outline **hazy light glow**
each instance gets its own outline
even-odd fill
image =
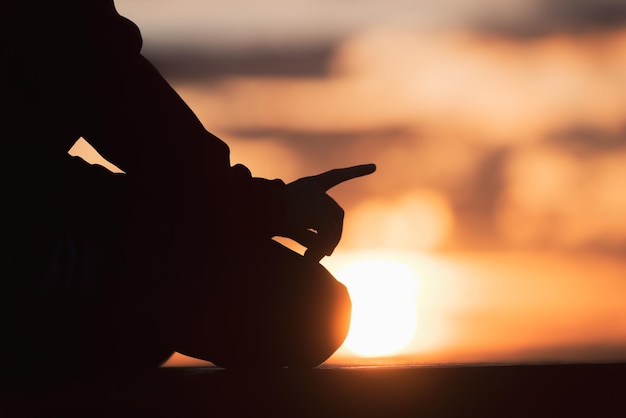
[[[351,328],[344,344],[346,349],[361,357],[373,357],[393,355],[399,352],[409,344],[416,332],[418,321],[417,315],[418,287],[419,278],[415,269],[410,265],[399,260],[390,258],[363,258],[352,260],[333,270],[338,280],[347,286],[353,304]]]
[[[345,229],[346,233],[346,243],[354,248],[359,248],[361,242],[373,243],[380,248],[401,248],[405,250],[420,250],[437,248],[450,234],[454,225],[454,215],[445,197],[436,191],[428,190],[417,190],[395,200],[371,199],[362,204],[354,210],[346,221]]]

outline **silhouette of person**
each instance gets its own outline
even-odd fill
[[[158,366],[176,351],[229,367],[310,367],[320,364],[338,348],[347,334],[351,304],[346,290],[318,261],[333,252],[341,236],[343,211],[325,191],[340,183],[375,171],[373,164],[334,170],[290,183],[256,178],[242,165],[230,166],[228,146],[202,127],[195,115],[140,52],[142,42],[138,27],[117,13],[112,0],[2,1],[0,8],[0,72],[2,116],[2,188],[4,196],[1,323],[4,336],[0,356],[4,375],[72,374]],[[68,155],[68,150],[81,136],[125,173],[115,174]],[[275,236],[289,237],[308,248],[302,257],[270,239]]]

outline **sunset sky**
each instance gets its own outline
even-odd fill
[[[346,210],[345,238],[327,264],[333,272],[364,260],[401,258],[414,272],[416,331],[396,358],[411,362],[512,361],[596,361],[626,359],[626,122],[626,3],[619,0],[445,0],[434,2],[415,0],[248,0],[117,0],[118,11],[138,24],[144,37],[144,51],[202,120],[206,127],[229,144],[233,163],[245,163],[257,176],[290,180],[339,166],[376,162],[378,173],[330,191]],[[336,355],[344,361],[366,361],[343,349]]]

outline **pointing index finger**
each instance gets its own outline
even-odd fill
[[[376,169],[375,164],[364,164],[350,167],[335,169],[322,173],[312,177],[313,180],[320,185],[323,190],[328,190],[345,181],[373,173]]]

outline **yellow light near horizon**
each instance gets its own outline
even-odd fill
[[[342,265],[332,270],[337,279],[347,287],[351,297],[353,306],[351,326],[344,345],[347,350],[360,357],[372,357],[387,356],[399,353],[412,340],[417,328],[418,274],[412,266],[402,261],[389,258],[361,258]]]

